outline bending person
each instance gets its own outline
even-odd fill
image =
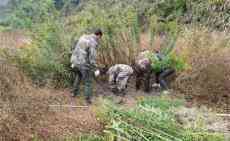
[[[107,73],[109,76],[109,83],[113,92],[116,93],[117,93],[117,92],[122,94],[125,95],[125,89],[126,91],[128,81],[130,77],[133,73],[133,70],[131,66],[123,64],[117,64],[109,68],[108,72]]]

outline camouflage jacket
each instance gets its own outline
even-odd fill
[[[96,49],[98,45],[97,38],[96,40],[96,35],[92,34],[90,35],[85,35],[81,36],[76,45],[74,49],[71,58],[70,62],[71,60],[72,67],[75,67],[83,69],[95,69],[96,65],[96,56],[97,54]]]
[[[110,68],[107,73],[110,75],[117,75],[119,77],[125,77],[129,76],[133,74],[133,70],[131,66],[123,64],[117,64],[111,67]]]

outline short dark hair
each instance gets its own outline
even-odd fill
[[[103,34],[101,29],[96,29],[94,33],[94,34],[98,36],[98,35],[102,36]]]

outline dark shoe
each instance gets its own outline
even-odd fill
[[[114,93],[112,94],[118,95],[118,89],[116,88],[111,88],[111,91]]]
[[[122,97],[125,97],[126,93],[125,89],[124,91],[123,89],[120,93],[121,98]]]
[[[150,89],[144,89],[145,94],[146,93],[149,93],[150,91]]]
[[[136,87],[136,91],[140,90],[140,86],[138,85],[136,85],[135,89]]]

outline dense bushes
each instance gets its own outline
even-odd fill
[[[71,73],[68,69],[69,65],[70,41],[70,36],[66,36],[64,30],[62,22],[57,18],[58,12],[55,8],[53,0],[48,0],[36,1],[32,0],[26,1],[22,0],[16,1],[10,1],[10,6],[11,12],[9,17],[8,24],[12,29],[11,33],[16,29],[24,29],[24,33],[20,36],[25,36],[32,41],[28,44],[23,44],[23,47],[18,48],[13,52],[17,54],[8,53],[13,51],[12,49],[5,51],[4,56],[12,60],[16,63],[36,82],[36,84],[42,85],[46,84],[51,81],[52,83],[54,82],[59,86],[64,86],[68,85],[70,78]],[[1,39],[1,45],[6,46],[8,39],[5,41]],[[18,45],[18,38],[12,40],[12,42],[16,42]],[[16,48],[17,46],[12,46],[6,48]],[[10,37],[1,37],[2,39],[7,38],[12,38]],[[13,45],[13,43],[9,44]]]
[[[98,52],[100,57],[98,58],[100,63],[110,64],[119,63],[127,63],[129,64],[131,60],[134,56],[133,52],[135,51],[139,41],[140,31],[140,27],[137,18],[137,14],[135,9],[131,7],[122,12],[116,12],[114,8],[107,11],[105,10],[98,10],[101,8],[94,5],[89,5],[86,11],[83,11],[77,14],[79,15],[69,17],[66,24],[67,26],[68,24],[67,31],[78,37],[86,30],[90,31],[94,28],[99,27],[104,31],[103,39],[101,43],[100,48]],[[121,56],[124,56],[122,61]],[[79,28],[73,28],[77,26]]]
[[[69,69],[69,65],[70,49],[74,42],[78,38],[84,33],[89,33],[95,28],[100,27],[105,32],[99,49],[98,64],[109,64],[122,63],[131,64],[140,48],[141,44],[140,39],[143,34],[147,35],[147,43],[150,48],[155,47],[156,37],[163,32],[167,32],[168,38],[164,46],[168,52],[174,47],[178,36],[185,23],[205,24],[209,27],[213,27],[220,30],[227,29],[229,21],[227,9],[230,7],[227,1],[223,1],[212,3],[209,1],[187,1],[183,0],[165,1],[149,1],[127,0],[122,1],[108,0],[80,1],[76,0],[64,1],[58,0],[54,1],[50,0],[34,1],[35,0],[26,1],[20,0],[16,2],[13,0],[11,4],[12,12],[8,24],[14,28],[25,28],[30,31],[33,44],[25,48],[20,51],[17,60],[22,67],[32,78],[38,82],[46,83],[47,79],[57,82],[65,82],[59,85],[68,85],[72,73]],[[223,23],[220,23],[212,22],[214,19]]]
[[[182,0],[147,0],[149,1],[127,0],[120,1],[112,0],[93,0],[94,5],[99,5],[101,9],[113,9],[114,7],[118,10],[128,9],[126,8],[133,5],[138,12],[138,16],[140,21],[142,25],[149,24],[148,18],[152,15],[160,16],[160,20],[165,22],[169,21],[176,20],[180,21],[180,23],[185,24],[189,24],[204,25],[213,29],[222,30],[229,30],[229,14],[230,5],[229,1],[223,0],[204,1],[200,0],[186,0],[188,1]],[[82,1],[80,2],[83,6],[76,7],[77,11],[82,10],[86,10],[88,5],[93,1]]]
[[[101,10],[96,6],[91,5],[87,6],[88,10],[79,12],[76,16],[57,18],[55,18],[56,11],[52,9],[46,9],[51,12],[42,11],[50,14],[50,16],[44,15],[46,20],[36,21],[42,15],[34,15],[32,18],[25,15],[20,15],[29,18],[31,25],[24,24],[29,30],[29,35],[32,40],[32,43],[17,51],[17,55],[12,57],[26,73],[30,75],[37,84],[45,84],[51,80],[51,82],[58,82],[58,86],[64,86],[68,85],[71,79],[72,73],[70,70],[69,60],[71,47],[77,38],[84,33],[88,33],[97,27],[101,27],[104,32],[103,40],[101,44],[101,48],[99,50],[99,64],[129,63],[130,63],[135,55],[133,53],[137,48],[132,47],[138,45],[140,32],[136,13],[135,9],[131,7],[123,13],[117,13],[114,9],[108,12]],[[18,13],[27,13],[24,9],[31,9],[33,14],[33,7],[30,0],[29,4],[24,4],[22,9],[15,7],[17,11],[13,11],[13,15],[18,15]],[[28,21],[22,18],[16,20]],[[96,15],[97,11],[101,13],[101,15]],[[41,4],[35,2],[37,5]],[[123,58],[120,56],[126,56]]]
[[[31,34],[33,38],[33,43],[19,50],[15,59],[23,69],[26,73],[30,75],[37,84],[44,84],[48,82],[50,80],[54,82],[58,82],[60,83],[55,83],[61,86],[69,85],[68,84],[70,78],[71,72],[68,71],[69,66],[69,54],[70,46],[71,45],[67,44],[68,36],[66,37],[61,37],[64,36],[64,31],[60,28],[60,24],[58,24],[54,22],[50,23],[47,23],[41,24],[37,27],[35,27]]]
[[[9,5],[10,7],[11,13],[8,17],[8,24],[14,28],[32,28],[34,24],[37,24],[47,22],[52,18],[54,17],[55,9],[53,2],[53,0],[42,0],[38,1],[34,0],[11,0]]]

